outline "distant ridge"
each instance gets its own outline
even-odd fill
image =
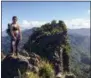
[[[90,34],[90,28],[82,28],[78,29],[68,29],[68,34],[76,34],[85,36],[89,36]],[[2,37],[8,36],[7,35],[6,31],[2,31]],[[31,29],[23,29],[22,32],[24,32],[28,30],[28,31],[34,29],[35,27]]]
[[[90,36],[90,28],[81,28],[79,29],[68,29],[68,34],[76,34],[84,36]]]

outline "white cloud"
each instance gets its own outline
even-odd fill
[[[22,22],[22,26],[21,24],[22,28],[27,29],[29,29],[35,27],[39,27],[47,22],[43,21],[31,21],[23,20]]]
[[[65,20],[65,22],[68,28],[74,29],[81,28],[90,28],[90,19],[77,18],[75,19],[69,20]]]
[[[90,19],[80,18],[77,18],[69,20],[64,20],[65,24],[66,22],[67,28],[73,29],[84,28],[90,28]],[[22,23],[22,25],[21,25],[23,29],[29,29],[35,27],[39,27],[44,24],[49,22],[51,21],[46,22],[48,21],[31,21],[23,20]],[[58,23],[58,20],[57,21]]]

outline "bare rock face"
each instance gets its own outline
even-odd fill
[[[29,63],[33,66],[31,71],[35,73],[38,73],[39,71],[39,66],[41,62],[41,60],[40,56],[34,53],[32,53],[28,56],[30,56]]]
[[[18,71],[20,71],[21,73],[24,73],[28,69],[29,63],[28,60],[26,59],[24,57],[22,58],[21,57],[18,58],[18,57],[13,57],[12,55],[7,55],[3,60],[1,64],[2,65],[1,74],[2,74],[2,78],[14,78],[15,76],[19,76],[19,72]],[[23,58],[24,58],[24,59]]]
[[[22,74],[26,72],[28,70],[35,73],[38,73],[39,70],[38,65],[40,58],[38,55],[33,53],[33,55],[31,52],[30,57],[31,58],[28,58],[25,56],[19,54],[18,56],[14,56],[10,54],[5,57],[2,61],[1,63],[2,67],[1,71],[2,77],[3,78],[14,78],[15,76],[19,76],[20,78],[21,74]]]
[[[67,53],[69,48],[69,45],[67,41],[67,31],[66,26],[63,21],[59,21],[59,23],[57,23],[53,21],[52,22],[50,25],[49,23],[44,25],[33,33],[30,37],[28,41],[24,46],[24,49],[29,52],[30,55],[32,51],[33,52],[41,56],[42,57],[46,58],[54,64],[54,66],[56,73],[58,73],[64,71],[69,71],[69,57]],[[62,47],[63,46],[65,47]]]
[[[65,78],[75,78],[77,77],[73,74],[67,74],[66,73]]]

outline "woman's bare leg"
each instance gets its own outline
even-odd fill
[[[16,45],[15,43],[16,51],[16,55],[18,55],[18,50],[19,40],[16,40]]]
[[[10,53],[14,53],[13,52],[12,40],[11,41],[11,46],[10,44],[11,49],[10,47]]]
[[[16,50],[15,43],[17,41],[12,41],[12,53],[14,54]]]

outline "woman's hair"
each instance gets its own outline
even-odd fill
[[[17,19],[17,16],[13,16],[12,19]]]

